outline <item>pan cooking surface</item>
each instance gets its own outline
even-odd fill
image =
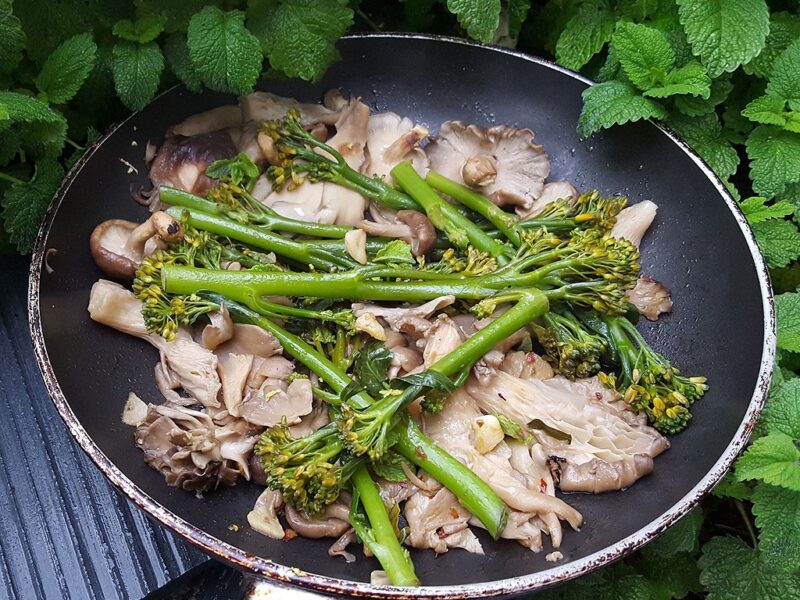
[[[575,132],[585,82],[554,67],[505,52],[455,42],[416,37],[368,36],[341,41],[342,58],[317,85],[294,81],[262,83],[263,90],[316,102],[331,86],[360,97],[376,111],[391,110],[435,128],[449,118],[486,125],[506,123],[532,129],[552,160],[551,179],[568,179],[580,189],[599,188],[604,194],[623,193],[633,202],[652,198],[659,206],[658,215],[642,246],[642,271],[664,283],[673,292],[674,312],[653,324],[645,321],[639,325],[648,339],[687,372],[708,375],[711,390],[695,405],[692,425],[672,440],[673,448],[656,459],[655,472],[626,491],[595,496],[572,493],[567,500],[586,517],[582,532],[565,531],[560,564],[546,563],[543,553],[535,554],[512,541],[493,542],[480,532],[485,557],[454,550],[437,558],[432,551],[413,553],[418,574],[425,585],[474,584],[535,574],[551,569],[546,575],[506,583],[503,591],[518,590],[589,568],[636,545],[673,519],[721,474],[737,448],[760,406],[769,366],[773,341],[771,315],[761,260],[752,256],[752,244],[718,187],[682,147],[649,122],[626,125],[582,142]],[[108,475],[114,466],[122,473],[110,474],[139,504],[146,504],[158,518],[209,549],[210,535],[232,546],[217,548],[236,562],[264,570],[261,557],[314,574],[365,582],[378,563],[360,556],[353,565],[326,555],[332,540],[274,541],[249,529],[245,517],[261,490],[247,483],[209,493],[204,500],[166,486],[161,475],[146,466],[119,414],[130,390],[146,401],[162,402],[152,376],[158,353],[150,345],[90,321],[86,308],[90,286],[101,274],[91,260],[87,241],[95,224],[112,217],[143,221],[147,212],[130,200],[129,185],[147,185],[144,150],[147,141],[159,144],[167,128],[188,116],[236,99],[215,93],[192,94],[181,88],[169,91],[121,125],[94,150],[64,189],[46,241],[41,240],[32,276],[39,277],[42,249],[58,249],[48,260],[55,272],[41,272],[40,301],[42,339],[53,370],[42,368],[58,404],[61,391],[68,404],[59,407],[75,433],[81,426],[89,438],[77,436]],[[502,589],[489,586],[471,594],[485,594]],[[150,499],[189,524],[157,509]],[[140,170],[130,174],[123,159]]]

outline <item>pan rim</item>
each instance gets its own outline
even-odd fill
[[[688,512],[716,485],[745,446],[765,403],[769,388],[776,349],[776,319],[769,273],[754,236],[743,214],[725,186],[707,164],[670,130],[661,124],[650,121],[689,157],[714,185],[734,217],[747,243],[758,277],[763,309],[764,338],[758,378],[744,418],[725,450],[705,476],[686,494],[659,517],[620,541],[586,557],[531,574],[489,582],[413,588],[398,588],[313,574],[254,555],[221,540],[188,522],[162,506],[131,481],[98,447],[77,419],[61,389],[51,365],[44,342],[40,306],[40,277],[47,255],[46,242],[59,208],[72,183],[84,165],[104,142],[140,111],[136,111],[112,127],[92,145],[68,173],[49,205],[34,246],[29,274],[28,305],[29,328],[38,365],[49,394],[72,436],[113,485],[156,520],[208,554],[239,567],[271,579],[323,592],[382,598],[477,598],[520,593],[539,589],[575,578],[628,555],[658,535]],[[459,38],[426,34],[377,32],[346,35],[345,40],[386,39],[408,39],[460,45],[510,56],[548,68],[589,85],[594,84],[592,80],[548,60],[498,46],[480,44]],[[156,97],[160,97],[181,86],[173,86]]]

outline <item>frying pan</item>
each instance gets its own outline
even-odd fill
[[[380,598],[460,598],[518,594],[578,576],[621,557],[650,540],[687,512],[721,477],[744,446],[765,399],[775,347],[774,316],[766,267],[742,214],[711,170],[672,134],[646,121],[617,127],[583,142],[575,133],[583,91],[591,82],[552,63],[500,48],[483,47],[459,40],[416,35],[381,34],[350,36],[339,43],[342,58],[320,82],[268,81],[262,89],[314,102],[331,86],[360,97],[376,111],[392,110],[434,127],[449,119],[532,128],[552,159],[552,179],[568,179],[577,187],[627,195],[632,202],[652,198],[661,208],[642,246],[642,271],[663,282],[673,292],[673,314],[640,325],[646,338],[687,373],[708,375],[711,390],[694,406],[692,426],[672,439],[673,448],[658,458],[654,472],[627,491],[596,495],[572,494],[566,499],[586,517],[581,532],[566,531],[560,550],[565,558],[555,564],[510,541],[493,542],[480,531],[485,557],[454,550],[436,558],[433,552],[414,552],[414,562],[424,587],[412,589],[365,584],[378,563],[362,556],[352,565],[326,555],[330,540],[295,539],[290,542],[274,541],[251,530],[244,520],[260,491],[255,485],[243,484],[209,493],[203,500],[165,485],[162,476],[145,464],[119,414],[130,390],[153,402],[161,401],[152,379],[157,353],[146,344],[90,321],[86,309],[90,286],[101,275],[89,256],[88,239],[94,225],[108,218],[144,219],[145,211],[129,199],[129,186],[148,183],[143,157],[146,142],[160,143],[167,128],[188,116],[234,100],[231,96],[208,92],[196,96],[179,86],[166,92],[105,135],[70,172],[49,209],[37,242],[31,269],[29,306],[32,336],[41,371],[55,403],[73,436],[110,480],[148,514],[205,551],[251,573],[312,590]]]

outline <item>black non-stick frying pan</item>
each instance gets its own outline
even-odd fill
[[[572,494],[566,499],[586,517],[581,532],[566,531],[561,549],[564,559],[554,564],[511,541],[492,541],[480,533],[485,557],[456,550],[437,557],[430,551],[413,553],[423,588],[409,589],[374,586],[366,583],[377,562],[360,556],[353,565],[326,555],[330,540],[275,541],[250,530],[245,519],[261,489],[249,484],[219,490],[202,499],[165,485],[163,477],[145,464],[119,414],[130,390],[144,399],[161,402],[152,377],[157,354],[149,345],[91,322],[86,310],[90,287],[101,275],[87,250],[91,229],[106,218],[144,219],[145,211],[130,199],[129,186],[148,183],[143,158],[146,142],[159,143],[168,127],[197,112],[234,101],[232,97],[208,92],[195,96],[181,87],[170,90],[107,134],[70,173],[49,210],[35,250],[30,283],[30,319],[34,344],[45,381],[70,431],[103,472],[124,493],[156,519],[206,551],[250,571],[317,590],[381,597],[478,597],[519,593],[574,577],[620,557],[653,538],[690,509],[717,482],[744,445],[764,401],[775,347],[774,318],[765,264],[741,213],[709,168],[674,137],[648,122],[620,126],[584,141],[575,132],[587,79],[549,63],[506,50],[428,36],[380,34],[345,38],[339,45],[343,57],[318,84],[271,80],[262,87],[279,94],[316,102],[331,86],[360,97],[376,111],[392,110],[435,128],[443,121],[454,118],[487,126],[502,123],[532,128],[552,159],[552,178],[571,180],[579,189],[597,188],[608,194],[623,193],[633,202],[652,198],[660,208],[655,223],[642,245],[642,270],[670,287],[675,303],[674,312],[655,323],[640,324],[647,338],[684,370],[709,376],[710,390],[694,407],[692,426],[672,439],[673,448],[657,459],[654,472],[627,491],[597,495]]]

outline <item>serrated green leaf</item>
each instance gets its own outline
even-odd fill
[[[743,66],[745,73],[766,79],[769,78],[774,60],[794,41],[800,38],[800,15],[796,15],[786,12],[773,12],[770,17],[770,30],[763,49],[757,56]]]
[[[0,122],[0,165],[6,165],[21,149],[32,158],[57,155],[62,149],[66,135],[67,123],[63,116],[39,100],[22,94],[8,91],[0,91],[0,102],[5,108],[8,118]]]
[[[642,21],[657,14],[659,7],[659,0],[623,0],[618,3],[618,9],[621,15],[625,16],[637,21]]]
[[[2,217],[5,229],[11,241],[22,254],[28,253],[33,245],[41,221],[52,198],[64,176],[64,170],[56,160],[51,158],[47,158],[37,162],[35,174],[31,180],[12,184],[5,192],[2,202]]]
[[[789,221],[781,220],[771,220],[752,224],[752,227],[769,267],[774,268],[784,267],[800,256],[800,232],[795,224]]]
[[[73,98],[89,76],[95,65],[97,53],[97,47],[90,33],[83,33],[66,40],[48,58],[35,82],[37,87],[48,99],[52,104],[62,104]]]
[[[684,27],[686,35],[695,55],[699,56],[707,67],[711,77],[716,77],[725,72],[731,72],[757,55],[763,48],[769,29],[769,13],[765,0],[677,0],[680,20]]]
[[[528,15],[530,10],[530,0],[508,0],[507,6],[509,25],[509,36],[513,39],[517,38],[521,30],[522,26]]]
[[[138,19],[134,22],[127,19],[116,22],[112,29],[113,35],[125,40],[145,44],[155,40],[164,30],[167,20],[165,16],[158,14],[146,14]]]
[[[392,353],[385,345],[377,341],[371,341],[358,351],[353,361],[353,373],[357,382],[370,394],[377,395],[389,385],[388,369],[392,360]]]
[[[775,297],[776,316],[777,320],[778,348],[792,352],[800,352],[800,293],[784,293]]]
[[[778,385],[773,382],[763,419],[768,433],[777,432],[785,434],[796,439],[800,439],[800,379],[795,378]]]
[[[765,555],[757,550],[751,548],[738,538],[726,537],[714,537],[703,546],[703,554],[699,561],[701,570],[700,581],[708,592],[707,600],[798,600],[800,596],[800,581],[795,577],[785,572]]]
[[[583,4],[578,11],[567,23],[559,38],[555,48],[555,55],[558,63],[570,69],[577,70],[586,65],[593,56],[599,52],[611,38],[614,30],[615,19],[613,14],[606,2],[598,0]]]
[[[795,440],[786,434],[778,432],[773,432],[764,437],[757,439],[738,460],[735,467],[735,475],[740,481],[754,479],[796,491],[800,491],[800,451]]]
[[[741,500],[749,500],[752,494],[752,489],[748,483],[744,482],[739,482],[735,477],[733,473],[728,472],[713,489],[712,494],[719,498],[733,498]]]
[[[494,33],[498,27],[501,10],[501,0],[446,0],[447,9],[457,17],[459,23],[471,38],[484,43],[491,42]]]
[[[660,98],[679,95],[687,95],[708,99],[711,92],[711,80],[708,76],[705,67],[696,61],[692,61],[681,67],[670,71],[667,75],[663,85],[651,88],[644,92],[644,96]]]
[[[168,65],[177,78],[186,85],[189,90],[197,93],[201,90],[202,82],[199,75],[194,68],[190,59],[186,42],[186,38],[183,34],[175,33],[166,38],[164,42],[163,49]]]
[[[691,119],[677,116],[669,121],[669,125],[702,157],[724,182],[737,170],[739,162],[738,154],[731,144],[725,137],[724,131],[715,112]]]
[[[22,52],[25,48],[26,38],[19,19],[13,14],[12,5],[12,0],[0,0],[0,73],[6,73],[10,72],[17,67],[22,58]]]
[[[353,12],[345,3],[338,0],[294,0],[260,5],[259,10],[249,12],[248,23],[260,41],[272,68],[289,76],[311,81],[319,79],[328,67],[340,58],[334,42],[352,25]]]
[[[703,511],[696,507],[652,542],[645,546],[643,550],[644,554],[653,556],[668,557],[683,552],[691,552],[696,549],[698,534],[703,522]]]
[[[767,199],[762,197],[751,197],[740,202],[739,206],[749,223],[753,224],[773,219],[781,219],[794,213],[795,209],[794,205],[790,202],[783,200],[775,202],[771,204],[767,204]]]
[[[599,82],[606,82],[620,78],[620,74],[621,66],[613,48],[609,46],[605,62],[604,63],[597,73],[595,79]]]
[[[158,45],[154,41],[143,45],[132,42],[120,41],[113,48],[111,68],[117,93],[124,104],[132,110],[140,110],[153,98],[158,87],[164,66],[164,58]]]
[[[643,554],[641,559],[635,563],[636,570],[646,577],[651,584],[656,588],[658,595],[651,596],[651,600],[664,600],[681,599],[691,592],[699,592],[703,589],[699,581],[700,571],[694,556],[686,552],[670,555],[667,563],[661,556]]]
[[[701,97],[689,96],[678,96],[674,98],[675,107],[683,114],[689,116],[701,116],[713,112],[717,106],[725,102],[734,87],[729,75],[723,75],[711,82],[709,98],[705,99]]]
[[[778,96],[790,102],[800,102],[800,39],[798,39],[776,58],[774,62],[767,87],[767,94]]]
[[[759,530],[759,550],[769,559],[780,565],[793,565],[796,569],[800,562],[800,492],[793,491],[763,483],[759,483],[754,490],[752,497],[753,506],[752,510],[755,517],[755,522]]]
[[[755,99],[748,104],[741,114],[750,120],[757,123],[775,125],[782,127],[787,123],[786,102],[784,98],[773,95],[766,95]]]
[[[67,38],[91,30],[93,25],[90,11],[77,10],[74,2],[67,0],[50,0],[46,2],[21,0],[14,2],[14,12],[21,22],[27,37],[26,52],[27,57],[32,60],[35,66],[40,68],[56,47]]]
[[[205,85],[213,90],[239,94],[246,94],[251,92],[261,73],[263,57],[258,39],[244,27],[244,12],[236,10],[224,12],[218,8],[211,6],[205,8],[191,18],[188,29],[187,38],[188,51],[193,67]]]
[[[617,26],[612,38],[613,47],[625,73],[633,84],[643,91],[665,84],[668,72],[672,69],[675,61],[675,55],[664,34],[657,30],[642,24],[636,24],[629,22],[620,22]]]
[[[746,143],[747,153],[750,160],[750,175],[753,182],[753,188],[756,193],[768,197],[773,197],[781,194],[788,183],[795,183],[800,182],[800,134],[790,132],[770,125],[760,125],[753,130],[748,137]]]
[[[586,137],[602,129],[635,121],[652,118],[661,119],[666,118],[667,114],[663,107],[654,101],[644,97],[631,85],[617,81],[611,81],[590,86],[583,93],[584,106],[579,120],[578,131],[581,136]]]

